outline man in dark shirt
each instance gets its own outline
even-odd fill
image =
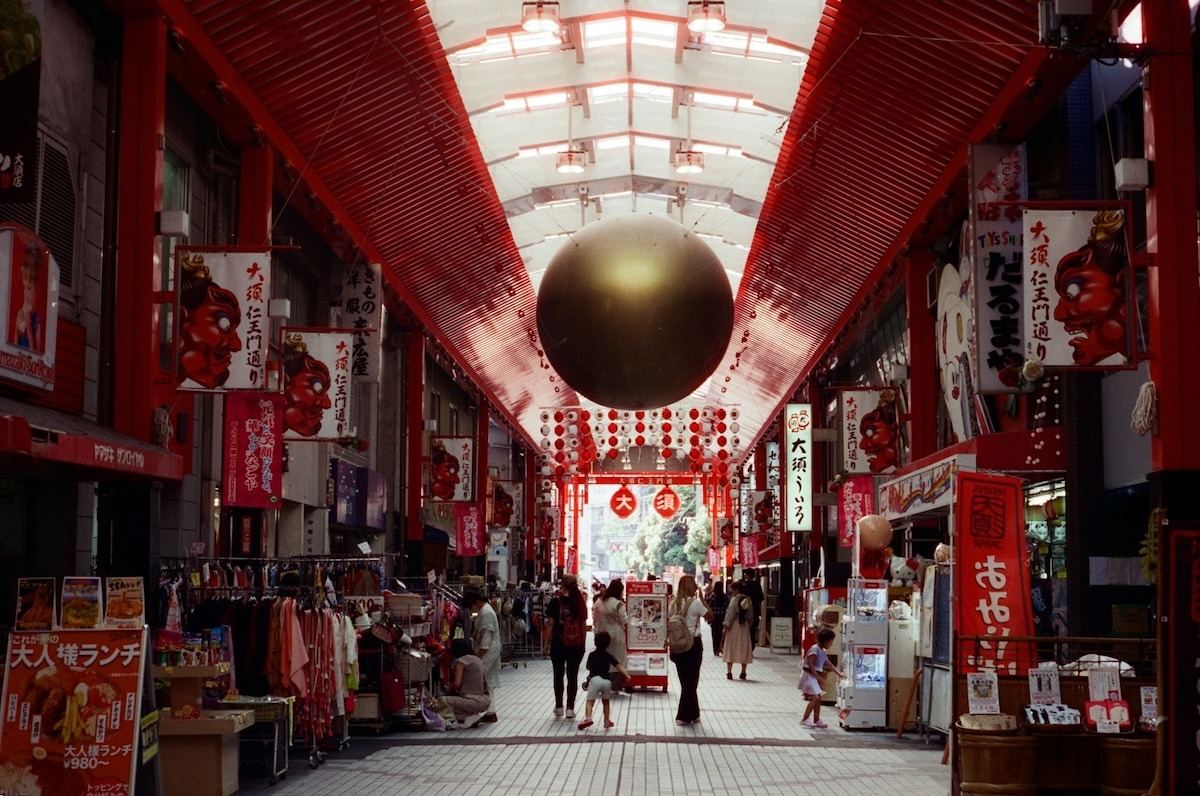
[[[744,571],[743,580],[744,593],[751,599],[754,609],[754,614],[751,626],[751,638],[752,648],[758,644],[760,619],[762,614],[762,608],[765,597],[757,576],[756,570],[751,568]]]

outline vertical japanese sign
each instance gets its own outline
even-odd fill
[[[874,482],[874,478],[870,476],[846,477],[838,489],[838,533],[839,547],[850,548],[854,546],[854,537],[858,522],[862,517],[876,513]]]
[[[199,391],[239,389],[264,390],[269,328],[267,306],[270,296],[270,253],[264,250],[211,249],[180,247],[176,250],[176,301],[177,377],[179,389]]]
[[[483,555],[485,551],[484,527],[481,508],[478,503],[461,502],[454,505],[454,515],[456,554],[461,557],[465,557]]]
[[[810,404],[787,404],[785,408],[785,450],[782,461],[784,488],[784,529],[789,532],[808,532],[813,530],[812,513],[812,475],[813,459],[812,410]]]
[[[976,144],[971,147],[968,178],[972,193],[968,226],[975,287],[976,351],[974,359],[979,371],[974,385],[981,393],[1017,391],[1023,355],[1022,266],[1021,209],[1017,204],[1028,199],[1026,158],[1024,144]]]
[[[574,547],[568,547],[565,554],[564,569],[564,573],[578,574],[578,550]]]
[[[714,572],[720,568],[720,550],[718,547],[710,545],[707,550],[707,566],[710,572]]]
[[[487,515],[489,525],[508,527],[517,527],[523,525],[523,485],[521,481],[503,480],[492,480],[487,499],[488,510]]]
[[[1047,366],[1072,367],[1124,366],[1129,361],[1132,344],[1129,325],[1131,290],[1126,214],[1122,209],[1052,210],[1038,207],[1024,210],[1025,271],[1024,298],[1026,313],[1026,357]]]
[[[431,500],[440,501],[470,501],[474,499],[474,483],[475,461],[474,454],[475,438],[467,436],[443,436],[431,438],[429,494]]]
[[[271,393],[228,392],[224,395],[225,461],[222,502],[229,506],[266,509],[279,507],[282,496],[283,396]]]
[[[0,286],[4,291],[0,298],[0,376],[48,392],[54,389],[55,373],[59,272],[58,265],[45,243],[30,229],[15,224],[0,224]],[[0,161],[7,154],[0,150]]]
[[[955,510],[957,526],[955,556],[960,576],[955,578],[959,635],[964,636],[986,636],[995,641],[962,641],[956,656],[960,673],[988,671],[1022,676],[1037,659],[1031,642],[1007,642],[1009,636],[1032,636],[1034,631],[1030,601],[1029,577],[1025,547],[1023,499],[1020,479],[1011,477],[959,472],[957,477]]]
[[[759,562],[758,549],[758,544],[759,536],[756,534],[749,534],[740,537],[740,562],[743,567],[757,567]]]
[[[762,540],[764,547],[771,547],[778,543],[778,532],[779,524],[777,514],[778,504],[774,490],[752,491],[750,500],[753,516],[753,524],[746,528],[748,533],[755,534]]]
[[[354,382],[380,382],[381,334],[383,295],[380,263],[355,262],[345,268],[342,293],[343,324],[353,330],[353,343],[351,357],[351,375]]]
[[[27,1],[15,0],[3,4],[4,13],[0,17],[0,42],[5,42],[0,61],[0,107],[5,108],[5,124],[0,127],[0,203],[33,202],[35,194],[35,175],[42,46],[39,18],[24,7],[41,5]]]
[[[144,630],[62,630],[46,633],[14,632],[9,640],[3,690],[3,720],[0,724],[0,771],[5,771],[4,793],[76,794],[80,796],[130,796],[133,792],[145,644]]]
[[[896,389],[887,388],[843,390],[840,397],[841,465],[845,474],[879,474],[893,472],[899,463],[901,439]]]
[[[348,433],[350,428],[350,357],[353,335],[347,330],[333,330],[284,327],[282,331],[281,358],[281,390],[284,398],[283,419],[285,440],[334,440]]]

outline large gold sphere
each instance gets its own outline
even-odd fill
[[[652,215],[618,215],[588,225],[570,238],[552,259],[540,285],[537,306],[538,331],[547,357],[562,379],[577,392],[602,405],[622,409],[658,408],[686,398],[714,372],[727,348],[733,326],[733,301],[729,281],[718,259],[707,244],[675,221]]]

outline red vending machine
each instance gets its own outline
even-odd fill
[[[626,591],[628,619],[626,668],[629,674],[628,686],[646,688],[660,687],[664,693],[668,690],[668,656],[666,640],[666,630],[668,603],[668,584],[664,581],[632,581],[627,584]]]

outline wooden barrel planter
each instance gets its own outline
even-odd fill
[[[1010,794],[1014,796],[1034,796],[1037,786],[1036,755],[1038,739],[1018,732],[968,730],[956,725],[954,732],[960,749],[960,791],[964,794]]]
[[[1106,735],[1100,739],[1102,769],[1101,792],[1110,796],[1140,796],[1147,792],[1155,777],[1157,741],[1154,736],[1138,736]]]

